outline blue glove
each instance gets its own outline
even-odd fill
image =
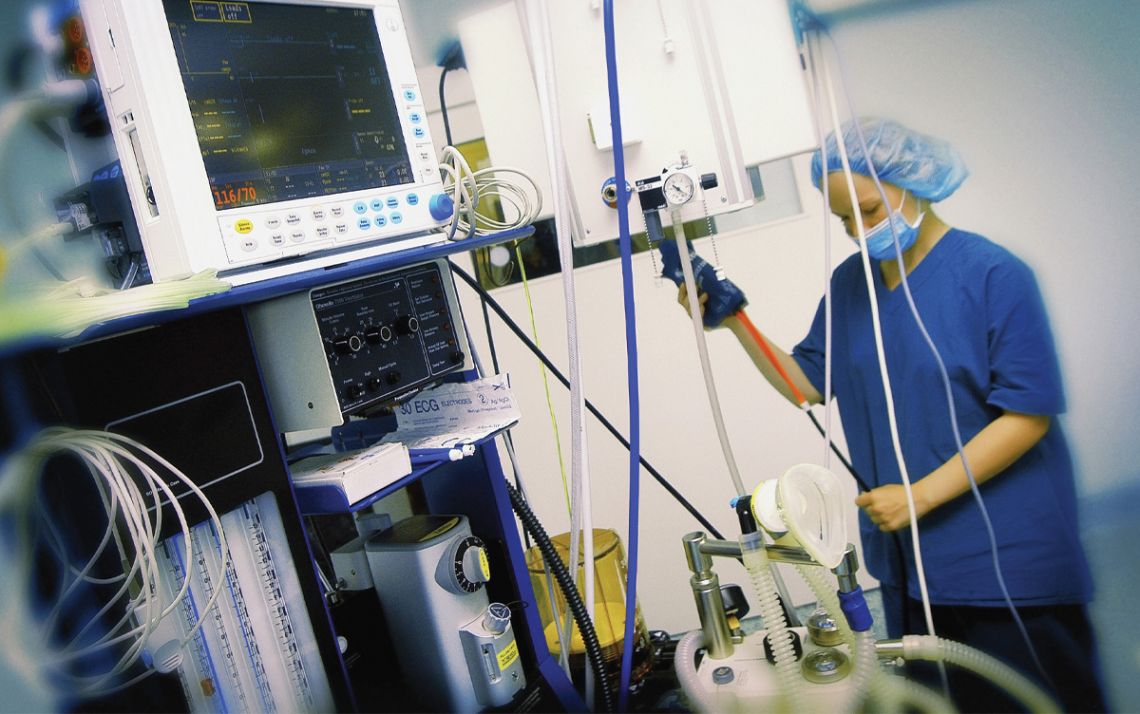
[[[741,310],[747,302],[742,291],[732,281],[717,279],[715,268],[697,255],[690,242],[686,240],[696,284],[700,292],[708,294],[708,299],[704,306],[703,323],[708,328],[715,328],[727,317]],[[670,238],[659,243],[663,261],[662,276],[671,280],[679,286],[684,285],[684,275],[676,242]],[[689,295],[690,299],[699,299],[698,296]]]

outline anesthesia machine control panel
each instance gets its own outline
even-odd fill
[[[468,349],[460,308],[446,260],[439,260],[399,270],[338,283],[251,306],[247,312],[281,430],[290,431],[342,424],[343,416],[398,399],[466,365]]]

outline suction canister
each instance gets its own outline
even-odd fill
[[[614,689],[619,687],[621,661],[626,618],[625,591],[627,573],[624,549],[617,533],[609,529],[594,529],[595,579],[595,603],[594,624],[603,654],[605,671]],[[536,546],[527,551],[527,565],[544,629],[547,646],[554,657],[560,658],[562,649],[555,618],[564,626],[570,619],[565,599],[556,584],[550,591],[546,568],[540,550]],[[647,628],[639,609],[635,610],[634,648],[630,687],[636,688],[648,673],[652,665],[652,648]],[[585,646],[575,626],[569,648],[571,669],[575,678],[582,676],[585,664]],[[569,567],[570,534],[564,533],[551,538],[555,548],[564,564]],[[579,549],[578,576],[578,593],[584,597],[584,556]]]

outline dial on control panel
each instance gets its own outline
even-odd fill
[[[452,546],[450,554],[452,582],[453,588],[457,593],[474,593],[490,580],[490,574],[485,545],[482,540],[475,536],[468,536]]]
[[[310,295],[321,335],[325,342],[328,365],[342,413],[350,415],[371,405],[390,401],[463,366],[466,361],[466,344],[454,328],[459,313],[446,271],[438,261],[315,290]]]

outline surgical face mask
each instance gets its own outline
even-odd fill
[[[877,260],[884,260],[896,258],[891,222],[892,216],[899,234],[898,238],[899,248],[904,252],[914,245],[917,239],[919,226],[923,219],[925,214],[921,213],[916,219],[913,225],[907,222],[901,211],[907,193],[904,189],[898,210],[890,210],[892,214],[865,232],[865,236],[869,256]],[[858,246],[858,237],[852,239]]]

